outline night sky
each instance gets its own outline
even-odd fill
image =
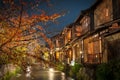
[[[50,37],[60,32],[65,26],[70,24],[71,23],[72,23],[77,19],[80,14],[81,10],[84,10],[88,8],[93,4],[95,4],[93,3],[97,0],[52,0],[52,2],[51,2],[54,8],[54,12],[56,12],[65,11],[66,13],[66,14],[58,19],[57,20],[58,23],[57,24],[53,24],[49,25],[46,29],[47,32],[53,32],[49,34],[48,33],[48,37]]]
[[[44,29],[45,30],[45,34],[49,37],[51,37],[57,34],[63,30],[63,28],[72,23],[77,19],[80,14],[81,10],[84,10],[90,7],[96,0],[48,0],[49,2],[52,6],[47,6],[46,7],[47,3],[45,3],[44,4],[44,0],[42,0],[43,2],[41,5],[38,6],[39,11],[40,10],[44,10],[47,14],[48,15],[55,14],[53,13],[58,13],[62,14],[60,13],[65,13],[65,15],[60,17],[61,18],[59,18],[54,22],[51,23],[51,22],[46,23],[46,25],[40,23]],[[27,10],[29,14],[42,14],[34,9],[33,10],[29,9],[31,10]],[[32,2],[35,0],[31,1],[33,0],[23,0],[23,1],[28,2]],[[0,1],[0,7],[3,7],[3,4],[1,0]],[[14,0],[16,4],[17,3],[18,4],[19,2],[18,1],[20,0]],[[27,5],[28,7],[28,4]]]

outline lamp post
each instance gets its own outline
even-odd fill
[[[82,64],[83,52],[84,51],[80,51],[80,60]]]
[[[52,61],[53,57],[53,52],[54,51],[50,50],[50,61]]]

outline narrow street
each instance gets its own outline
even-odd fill
[[[0,80],[120,80],[120,0],[0,0]]]
[[[28,72],[16,75],[16,76],[11,78],[10,80],[74,80],[75,79],[68,78],[66,79],[66,77],[64,73],[59,71],[54,70],[53,68],[45,69],[41,68],[41,66],[37,64],[38,65],[34,65],[29,69],[32,69]]]

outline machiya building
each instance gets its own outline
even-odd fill
[[[57,60],[62,61],[65,63],[71,64],[72,62],[76,62],[81,63],[87,65],[92,65],[90,64],[96,65],[102,63],[106,63],[114,59],[119,59],[120,57],[120,53],[119,55],[120,49],[120,45],[119,47],[120,41],[120,4],[120,0],[97,0],[91,7],[87,9],[82,11],[76,21],[71,24],[67,25],[60,34],[56,35],[56,37],[52,38],[56,46],[54,49],[56,51],[55,54],[55,58],[56,56]]]
[[[120,13],[120,7],[119,5],[120,1],[118,0],[98,0],[98,1],[88,9],[87,10],[83,10],[78,18],[74,23],[71,28],[71,33],[72,37],[68,43],[67,44],[71,45],[68,47],[72,46],[71,54],[72,54],[75,61],[79,61],[85,64],[96,64],[105,63],[113,59],[119,59],[120,46],[118,45],[120,42]],[[67,33],[69,33],[68,31]]]
[[[56,60],[72,66],[74,63],[78,63],[83,64],[85,72],[91,77],[89,78],[93,78],[96,66],[102,63],[107,63],[111,61],[112,60],[116,60],[120,59],[120,5],[120,0],[97,0],[92,6],[85,10],[82,10],[78,18],[72,23],[68,25],[57,35],[52,38],[52,42],[53,41],[55,45],[54,47],[54,51],[55,55],[54,55]],[[94,78],[93,80],[95,80]]]

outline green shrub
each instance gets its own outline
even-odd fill
[[[9,71],[4,75],[6,76],[3,76],[2,80],[11,80],[9,79],[13,76],[16,76],[17,73],[21,72],[21,68],[20,67],[16,67],[16,70],[14,71],[9,72]]]
[[[79,69],[83,66],[81,64],[75,63],[75,65],[70,67],[69,75],[74,78],[76,78],[77,74],[79,71]]]
[[[101,64],[97,67],[96,74],[97,80],[120,80],[120,61],[112,61],[106,64],[106,63]]]
[[[61,63],[58,63],[56,67],[56,69],[60,71],[64,71],[65,65]]]
[[[113,60],[115,61],[111,61],[108,65],[109,68],[110,66],[111,72],[110,73],[111,77],[109,78],[112,78],[108,80],[120,80],[120,60]]]
[[[77,78],[77,80],[90,80],[88,73],[87,75],[86,72],[85,67],[84,67],[80,68],[80,69],[76,76]]]
[[[13,72],[7,72],[3,78],[1,79],[4,80],[10,80],[11,77],[16,75],[17,74],[16,71],[11,71]]]
[[[100,64],[97,69],[96,72],[96,74],[97,80],[107,80],[107,78],[110,72],[110,69],[106,63],[102,63],[104,64]]]
[[[87,77],[80,74],[78,72],[76,78],[77,76],[77,80],[85,80],[85,77]]]
[[[20,66],[16,67],[15,73],[19,73],[23,70],[19,67]]]

